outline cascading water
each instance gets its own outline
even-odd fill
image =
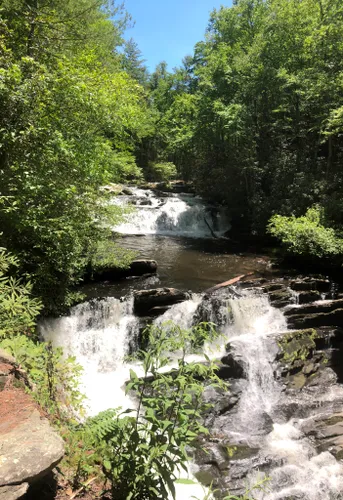
[[[233,324],[228,327],[226,331],[236,358],[240,359],[244,367],[248,382],[240,400],[237,417],[234,424],[236,429],[244,432],[244,437],[257,435],[263,428],[266,417],[271,416],[273,408],[279,399],[281,390],[274,377],[273,362],[276,352],[276,348],[268,339],[269,334],[287,330],[285,318],[280,311],[271,307],[266,296],[249,294],[238,300],[232,299],[228,302],[233,318]]]
[[[116,197],[111,203],[125,207],[130,205],[135,205],[136,209],[130,214],[126,216],[127,221],[113,228],[117,232],[124,234],[147,235],[152,234],[174,236],[183,236],[201,238],[212,238],[214,233],[218,236],[223,235],[230,227],[229,221],[225,213],[208,206],[200,199],[191,195],[185,194],[170,194],[160,198],[150,190],[144,190],[136,188],[130,188],[133,195]]]
[[[83,375],[81,381],[81,390],[83,389],[87,397],[88,414],[92,415],[109,408],[124,407],[132,407],[133,402],[125,396],[123,386],[129,378],[130,365],[125,362],[125,356],[129,353],[131,344],[135,342],[139,326],[138,320],[133,314],[133,297],[123,301],[113,298],[108,298],[103,300],[96,300],[82,304],[73,308],[68,316],[61,318],[46,320],[40,324],[40,332],[44,340],[52,342],[54,346],[63,347],[65,353],[75,356],[77,361],[83,368]]]
[[[275,379],[273,362],[277,348],[271,334],[286,331],[285,319],[280,311],[271,307],[266,297],[253,295],[249,295],[237,300],[229,300],[234,323],[225,328],[235,357],[243,363],[247,381],[238,405],[237,411],[230,422],[233,428],[225,429],[234,442],[240,443],[244,441],[260,448],[261,463],[266,459],[272,464],[266,474],[271,479],[264,492],[253,492],[254,499],[262,500],[289,500],[293,499],[312,500],[329,500],[342,498],[343,484],[343,467],[329,452],[317,453],[314,444],[302,433],[302,425],[305,420],[292,419],[286,423],[278,414],[278,410],[286,402],[281,385]],[[251,487],[259,480],[256,472],[248,474],[247,485]],[[343,392],[340,387],[327,398],[342,399]],[[273,428],[271,432],[263,433],[263,428],[271,424]],[[318,396],[321,400],[326,396]]]
[[[317,453],[313,442],[305,436],[303,429],[307,421],[320,411],[323,401],[343,401],[343,390],[338,386],[327,394],[317,393],[311,394],[311,398],[317,399],[318,410],[305,418],[287,420],[279,410],[287,404],[287,398],[275,376],[274,360],[277,347],[274,338],[275,333],[280,334],[287,329],[283,313],[270,306],[267,297],[244,291],[242,297],[230,298],[224,294],[219,310],[221,316],[227,323],[220,328],[226,337],[222,345],[229,342],[231,352],[236,360],[243,365],[246,378],[238,404],[227,419],[222,416],[216,418],[212,430],[225,436],[232,445],[245,443],[258,449],[259,463],[264,464],[264,472],[270,479],[265,492],[254,491],[253,497],[258,500],[330,500],[342,498],[343,484],[343,467],[329,452]],[[43,337],[64,348],[67,353],[74,355],[85,370],[82,382],[89,401],[89,415],[111,407],[132,407],[136,403],[125,396],[123,388],[129,377],[130,364],[125,362],[125,357],[133,347],[139,330],[139,323],[133,312],[133,302],[132,297],[122,301],[112,298],[88,302],[74,308],[68,317],[44,321],[40,329]],[[182,327],[189,327],[197,316],[197,310],[202,306],[210,307],[210,303],[203,300],[200,295],[191,300],[175,305],[157,320],[157,325],[172,320]],[[198,485],[186,486],[177,484],[177,499],[203,498],[204,490]],[[257,482],[256,471],[251,471],[246,477],[246,484],[252,486]],[[225,308],[229,308],[228,315],[222,314]],[[299,405],[303,396],[299,394]],[[220,296],[215,300],[220,303]],[[139,366],[134,369],[139,372]]]
[[[131,367],[139,374],[143,374],[139,365],[126,362],[125,357],[134,348],[139,329],[139,319],[133,315],[133,297],[121,301],[114,298],[95,300],[77,306],[72,309],[69,316],[55,319],[45,320],[40,323],[40,333],[45,341],[51,341],[55,347],[62,347],[66,355],[73,355],[84,370],[81,382],[81,387],[87,398],[87,412],[89,417],[109,408],[135,408],[137,403],[125,394],[125,382],[129,380]],[[174,306],[157,320],[156,324],[162,324],[171,320],[176,321],[183,329],[191,326],[193,315],[201,300],[199,295],[194,298]],[[206,495],[206,489],[194,480],[194,485],[175,484],[176,500],[190,500],[195,497],[200,499]],[[187,476],[184,471],[180,472],[180,478],[193,478],[190,469]],[[169,371],[174,365],[172,364],[164,370]]]

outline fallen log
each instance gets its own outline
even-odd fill
[[[250,276],[254,274],[254,272],[249,272],[251,273],[244,274],[227,281],[214,286],[206,290],[205,293],[211,293],[217,290],[218,289],[226,287],[234,284],[240,281],[244,278],[248,276]]]

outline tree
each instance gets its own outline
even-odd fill
[[[142,58],[142,54],[136,42],[132,38],[125,42],[124,47],[123,67],[126,72],[133,78],[138,81],[141,85],[146,86],[148,81],[148,72],[147,68],[144,64],[145,60]]]

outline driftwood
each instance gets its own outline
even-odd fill
[[[255,273],[251,272],[250,273],[244,274],[227,281],[214,286],[206,290],[205,293],[211,293],[217,290],[218,289],[226,287],[234,284],[240,281],[244,278],[253,274]]]

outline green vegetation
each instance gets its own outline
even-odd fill
[[[314,329],[306,329],[304,330],[298,330],[284,334],[278,344],[281,350],[281,362],[291,366],[295,365],[301,361],[303,362],[307,360],[310,354],[316,347],[315,341],[318,337],[318,332]]]
[[[31,297],[32,286],[29,281],[17,278],[13,270],[17,270],[19,263],[18,259],[3,248],[0,248],[0,340],[13,337],[20,334],[32,335],[35,327],[35,321],[42,307],[41,303],[38,299]]]
[[[175,165],[171,162],[161,162],[159,163],[151,163],[148,168],[148,171],[146,172],[146,176],[148,180],[166,182],[176,178],[177,174],[177,170]]]
[[[342,262],[343,242],[342,164],[343,156],[343,11],[340,0],[234,0],[233,6],[212,11],[205,39],[195,45],[194,54],[185,58],[181,67],[170,72],[162,61],[150,75],[135,40],[124,41],[123,35],[130,19],[124,8],[109,0],[1,0],[0,15],[0,346],[12,353],[30,377],[33,395],[60,428],[69,447],[64,466],[72,487],[83,488],[92,473],[103,478],[114,499],[166,498],[172,492],[179,468],[184,469],[187,458],[186,448],[205,430],[201,423],[203,407],[201,378],[218,385],[214,364],[186,363],[187,350],[199,347],[213,330],[204,325],[186,332],[175,326],[148,330],[147,349],[139,353],[145,376],[132,372],[127,390],[139,395],[139,410],[111,409],[80,425],[73,416],[82,412],[82,396],[76,387],[81,367],[48,344],[39,343],[34,330],[39,314],[60,314],[82,298],[77,287],[83,279],[109,266],[128,267],[133,255],[121,249],[110,228],[126,215],[107,201],[113,194],[101,188],[105,185],[148,180],[166,182],[178,177],[193,183],[196,192],[227,207],[235,228],[264,236],[271,233],[292,255]],[[316,342],[312,331],[283,338],[283,361],[292,364],[307,357]],[[178,369],[165,374],[159,373],[169,360],[165,353],[179,351]]]
[[[99,241],[108,239],[108,233],[99,222],[103,214],[100,187],[109,182],[116,182],[141,175],[132,153],[136,143],[149,131],[149,120],[144,89],[121,68],[121,58],[117,50],[126,21],[124,13],[117,9],[110,9],[110,3],[99,1],[48,1],[43,4],[19,0],[13,1],[4,0],[0,13],[0,127],[1,131],[0,152],[0,223],[2,234],[0,242],[19,258],[21,272],[30,274],[34,294],[42,299],[46,312],[54,312],[71,305],[75,299],[74,290],[76,284],[81,280]]]
[[[163,62],[157,67],[150,80],[151,95],[159,117],[159,125],[154,141],[143,140],[144,156],[154,161],[174,161],[180,178],[193,180],[198,192],[213,200],[225,204],[232,217],[234,230],[247,232],[252,231],[263,236],[270,217],[275,214],[299,217],[315,204],[319,204],[324,208],[327,220],[327,227],[342,228],[343,219],[342,190],[343,181],[341,165],[343,154],[342,132],[343,100],[343,44],[341,34],[343,27],[343,14],[340,0],[306,0],[291,2],[287,0],[235,0],[232,7],[222,7],[212,12],[205,39],[195,46],[194,55],[185,57],[182,67],[170,73]],[[327,232],[321,239],[330,239],[329,245],[318,244],[321,249],[308,247],[303,251],[331,255],[335,245]]]
[[[78,387],[79,383],[79,379],[82,369],[76,362],[74,357],[63,357],[62,348],[53,349],[51,344],[36,341],[24,335],[13,337],[0,341],[0,347],[15,357],[20,366],[28,375],[31,386],[30,392],[34,398],[39,404],[50,416],[53,421],[60,426],[65,425],[72,419],[73,414],[82,416],[83,412],[83,402],[85,398],[79,391]]]
[[[335,230],[323,225],[323,210],[318,206],[307,210],[305,216],[299,217],[292,216],[290,217],[276,215],[271,218],[268,228],[269,232],[280,240],[282,244],[289,253],[296,255],[312,256],[317,258],[342,256],[343,252],[343,240],[337,236]]]
[[[186,464],[188,459],[186,447],[192,444],[199,434],[209,432],[201,424],[201,413],[209,406],[204,404],[202,397],[204,386],[199,380],[205,380],[214,385],[222,385],[216,374],[216,365],[208,359],[207,364],[186,361],[186,354],[190,352],[193,343],[198,332],[202,329],[203,337],[207,337],[206,330],[200,325],[194,330],[183,330],[176,326],[170,327],[150,327],[147,332],[149,343],[147,351],[139,351],[138,356],[142,363],[143,373],[140,378],[132,369],[125,392],[136,394],[138,401],[138,409],[109,410],[88,421],[86,425],[93,438],[93,445],[100,453],[104,475],[109,483],[112,497],[120,500],[150,498],[167,498],[170,492],[174,498],[175,490],[174,482],[178,477],[179,471],[187,470]],[[178,368],[166,373],[159,372],[172,361],[169,352],[179,352]]]

